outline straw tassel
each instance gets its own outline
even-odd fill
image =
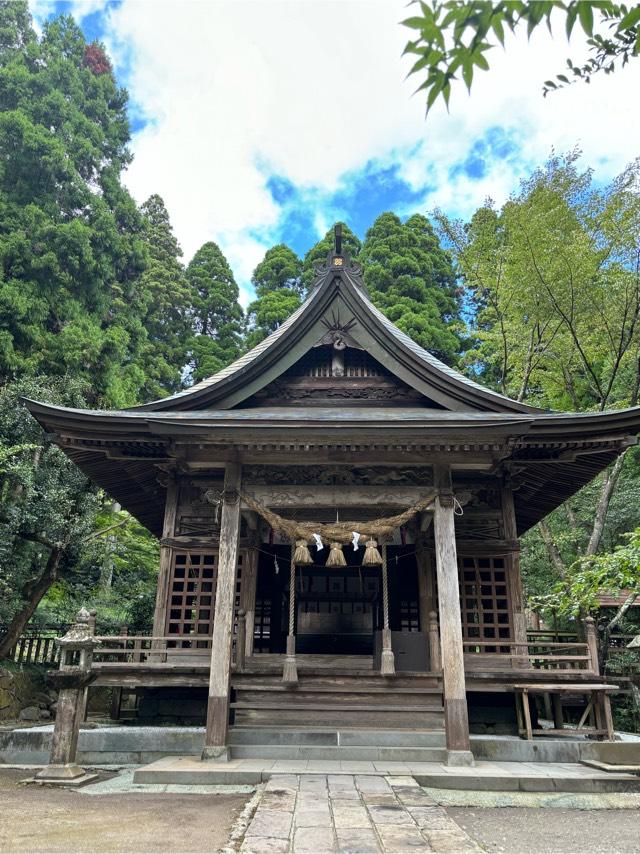
[[[296,540],[296,546],[293,558],[294,565],[308,565],[314,563],[310,553],[307,542],[303,539]]]
[[[377,541],[373,539],[366,540],[366,545],[363,561],[363,565],[380,565],[382,562],[382,557],[377,547]]]
[[[328,558],[325,565],[328,566],[346,566],[346,560],[342,550],[341,544],[338,542],[332,542],[330,545],[330,550]]]

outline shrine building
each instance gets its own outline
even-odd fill
[[[536,714],[526,698],[537,690],[602,686],[591,635],[581,644],[536,645],[528,642],[520,570],[519,537],[613,462],[635,439],[640,426],[639,408],[597,413],[550,412],[512,400],[463,376],[414,343],[371,303],[358,266],[342,251],[339,235],[304,304],[266,340],[215,375],[162,400],[120,411],[80,410],[27,401],[29,410],[64,453],[89,477],[161,540],[161,556],[152,636],[104,638],[92,664],[94,684],[136,691],[150,699],[171,695],[200,701],[207,728],[203,758],[226,759],[233,727],[359,727],[444,731],[450,764],[471,764],[470,724],[498,719],[531,738]],[[608,695],[600,689],[592,703],[593,733],[612,737]]]

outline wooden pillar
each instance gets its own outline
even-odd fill
[[[467,703],[466,698],[457,556],[454,517],[454,497],[451,482],[450,468],[436,464],[434,468],[434,483],[438,491],[435,501],[434,520],[434,530],[438,592],[444,696],[444,709],[448,763],[454,765],[467,765],[474,764],[470,746]]]
[[[241,466],[237,461],[227,463],[223,490],[217,580],[211,653],[210,678],[205,743],[202,759],[228,759],[228,726],[235,595],[236,576],[240,527],[240,506]]]
[[[422,632],[427,632],[429,624],[430,614],[436,607],[433,574],[429,552],[422,541],[418,539],[416,551],[416,556],[418,579],[419,613],[420,627]]]
[[[173,551],[170,546],[161,545],[156,598],[153,625],[153,636],[164,636],[166,632],[166,622],[169,594],[169,586]],[[175,472],[171,472],[167,485],[162,539],[172,538],[175,534],[178,503],[178,487]]]
[[[513,543],[513,550],[507,557],[507,569],[506,573],[507,585],[511,606],[513,638],[516,646],[516,654],[520,657],[512,659],[515,667],[529,667],[527,640],[527,625],[520,567],[520,557],[517,528],[512,490],[508,480],[501,492],[504,533],[504,539]]]
[[[257,581],[258,549],[260,544],[257,514],[244,515],[249,525],[249,545],[246,562],[243,568],[240,598],[240,606],[245,612],[246,631],[245,650],[246,657],[253,656],[253,651],[255,620],[255,612]]]

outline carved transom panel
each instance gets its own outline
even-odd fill
[[[432,467],[402,467],[394,468],[382,466],[356,467],[352,468],[343,466],[271,466],[254,465],[243,468],[243,479],[245,483],[272,485],[277,484],[300,485],[405,485],[428,486],[433,484]]]

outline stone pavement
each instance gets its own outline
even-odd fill
[[[339,775],[282,775],[271,776],[246,832],[241,851],[245,854],[281,854],[285,852],[317,854],[336,852],[343,854],[368,854],[378,852],[397,854],[416,851],[439,852],[478,852],[482,850],[471,839],[413,779],[407,776]]]

